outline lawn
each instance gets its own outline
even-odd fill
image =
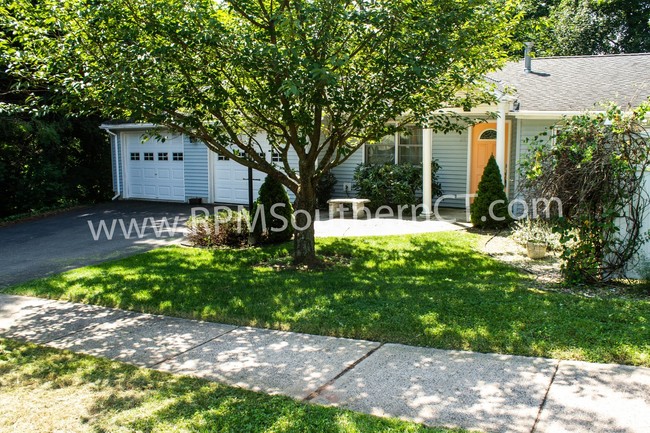
[[[167,374],[110,361],[37,346],[0,339],[0,431],[122,432],[126,431],[153,432],[412,432],[464,432],[464,430],[429,429],[417,424],[391,419],[384,419],[344,410],[301,403],[286,397],[270,396],[214,383],[205,380]]]
[[[173,247],[160,249],[114,262],[83,268],[8,289],[12,293],[48,297],[141,311],[228,323],[441,348],[526,355],[650,366],[650,302],[641,300],[601,299],[542,291],[532,288],[531,280],[513,268],[478,252],[475,245],[480,236],[462,232],[393,237],[327,239],[318,241],[318,252],[337,264],[324,270],[306,271],[284,267],[290,260],[289,245],[241,250],[208,250]]]

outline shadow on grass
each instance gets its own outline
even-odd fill
[[[30,294],[143,311],[235,324],[257,326],[301,332],[443,348],[650,365],[650,303],[589,298],[527,290],[528,280],[514,269],[477,252],[472,246],[475,239],[472,235],[457,233],[434,234],[404,237],[326,239],[318,242],[319,254],[334,258],[343,256],[342,264],[316,271],[278,270],[264,263],[275,260],[287,260],[291,251],[287,245],[241,250],[202,250],[178,248],[163,248],[115,262],[80,269],[47,279],[34,281],[12,289],[13,293]]]
[[[47,389],[65,388],[68,399],[79,399],[79,406],[73,406],[79,413],[74,419],[87,421],[95,431],[178,431],[235,431],[239,432],[284,431],[306,432],[372,431],[449,432],[462,430],[448,430],[428,429],[420,425],[392,419],[382,419],[348,411],[300,403],[286,397],[270,396],[225,386],[199,379],[172,375],[91,357],[0,339],[0,357],[2,393],[9,394],[18,388],[32,388],[30,404],[47,404]],[[69,425],[70,430],[76,430],[81,426]]]

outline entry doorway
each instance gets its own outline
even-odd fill
[[[497,129],[496,122],[488,122],[474,125],[472,129],[471,163],[470,178],[470,194],[474,194],[477,192],[479,183],[490,156],[495,155],[496,157]],[[510,124],[506,121],[505,160],[504,171],[501,175],[507,190],[507,177],[509,158],[509,150]]]

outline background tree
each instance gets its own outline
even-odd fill
[[[100,109],[107,117],[151,122],[200,139],[212,150],[274,177],[297,195],[295,207],[313,217],[316,203],[314,190],[320,175],[345,161],[358,147],[400,130],[405,123],[426,124],[438,130],[451,130],[459,127],[449,116],[431,115],[447,104],[466,107],[489,98],[481,81],[486,73],[502,64],[516,12],[512,0],[473,0],[445,1],[423,0],[297,0],[293,1],[253,0],[96,0],[45,0],[35,4],[28,0],[14,0],[0,10],[6,28],[13,29],[1,38],[6,46],[19,39],[21,48],[3,51],[13,74],[29,86],[44,80],[54,84],[69,104]],[[298,264],[315,262],[313,223],[295,235],[293,256]],[[254,137],[264,131],[274,151],[282,156],[283,163],[275,164],[260,156],[261,147]],[[291,150],[298,155],[298,168],[289,167],[287,156]],[[296,224],[303,227],[308,217],[301,213]]]
[[[96,114],[79,117],[64,109],[54,111],[30,109],[27,102],[37,92],[44,101],[52,96],[46,86],[28,89],[19,86],[20,82],[5,73],[7,65],[0,61],[0,183],[2,190],[0,197],[0,218],[45,209],[63,207],[74,204],[101,201],[111,197],[110,149],[106,135],[97,127],[100,119]]]
[[[550,0],[544,1],[524,0],[521,5],[525,17],[518,27],[512,52],[514,56],[520,56],[522,41],[532,41],[536,43],[537,55],[548,56],[586,55],[617,53],[637,53],[650,51],[650,0]]]

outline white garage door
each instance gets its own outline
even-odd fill
[[[168,134],[164,142],[155,138],[150,138],[143,140],[142,134],[136,133],[125,134],[126,148],[126,194],[128,198],[156,199],[174,201],[185,201],[183,140],[181,135],[173,134]]]
[[[218,203],[235,204],[249,204],[248,168],[238,163],[223,156],[214,154],[213,159],[214,187],[214,201]],[[263,182],[266,176],[266,174],[253,169],[253,200],[257,199],[259,189]]]

